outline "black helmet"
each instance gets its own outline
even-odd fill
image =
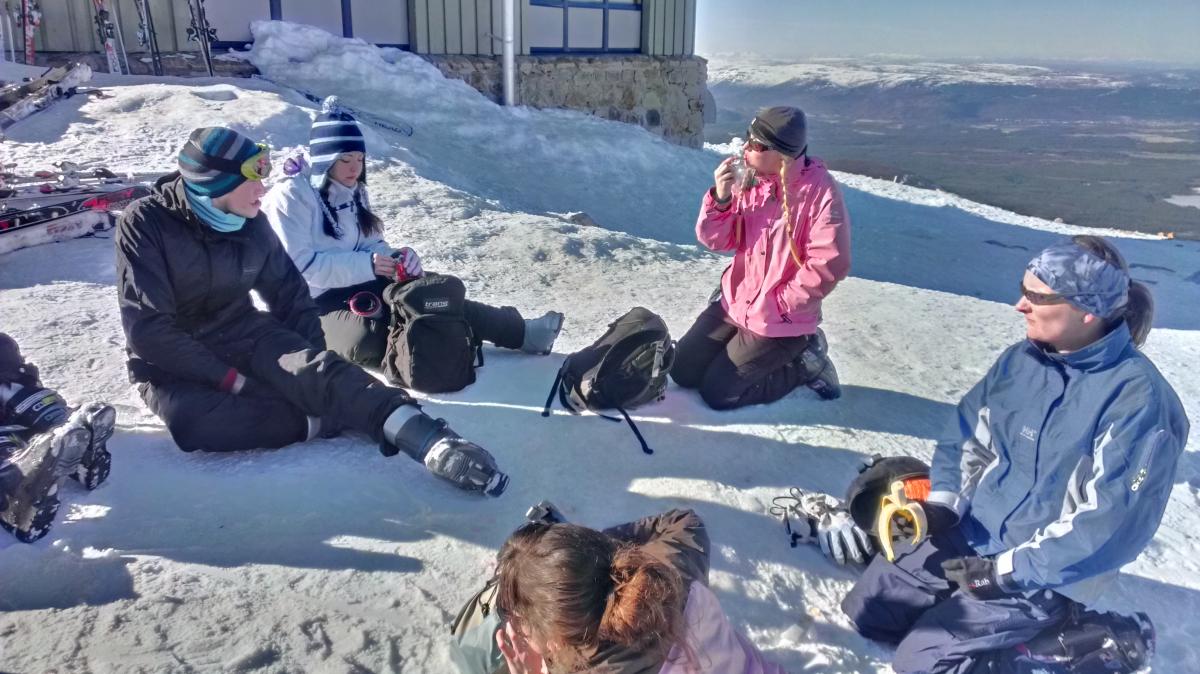
[[[880,510],[882,499],[889,491],[891,484],[897,480],[908,480],[914,478],[929,478],[930,467],[921,460],[909,456],[888,457],[876,454],[860,467],[859,474],[851,483],[847,491],[845,502],[855,523],[862,529],[874,537],[876,533],[876,520]]]

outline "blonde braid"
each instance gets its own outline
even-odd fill
[[[790,213],[790,202],[787,178],[788,172],[788,168],[791,162],[785,159],[781,168],[780,176],[783,210],[783,216],[785,220],[785,230],[792,259],[795,261],[798,267],[803,267],[803,262],[797,248],[794,238],[794,226]]]

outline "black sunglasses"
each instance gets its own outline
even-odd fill
[[[745,149],[756,152],[762,152],[773,149],[771,146],[756,138],[754,133],[749,129],[747,129],[746,136],[747,139],[744,145]]]
[[[1030,290],[1026,287],[1022,281],[1019,287],[1022,296],[1032,304],[1037,305],[1052,305],[1065,303],[1069,297],[1075,297],[1086,293],[1043,293]]]

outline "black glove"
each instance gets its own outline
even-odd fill
[[[941,563],[946,579],[974,598],[982,600],[998,599],[1009,596],[1008,592],[1002,589],[999,584],[993,560],[979,557],[964,557],[947,560]]]
[[[954,510],[941,504],[926,501],[922,504],[925,512],[928,529],[930,534],[943,533],[957,526],[960,520],[958,513]]]

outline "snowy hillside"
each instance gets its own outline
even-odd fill
[[[709,83],[727,83],[761,86],[788,84],[847,87],[866,86],[892,87],[909,84],[936,86],[968,84],[1066,88],[1117,88],[1130,85],[1123,79],[1109,74],[1061,72],[1044,66],[1000,63],[952,63],[906,58],[890,58],[886,61],[870,59],[813,59],[798,64],[761,58],[752,63],[738,55],[718,54],[710,58]]]
[[[1024,330],[1011,305],[1026,260],[1071,227],[1015,215],[948,195],[841,174],[853,223],[853,275],[826,302],[825,327],[846,392],[840,401],[822,402],[805,390],[772,405],[719,414],[707,409],[694,393],[671,388],[665,401],[634,415],[656,453],[642,455],[627,428],[598,418],[539,414],[562,355],[590,343],[610,320],[637,304],[662,313],[676,338],[683,334],[717,283],[725,261],[693,244],[697,205],[725,148],[689,150],[667,144],[643,130],[567,112],[500,108],[413,56],[295,26],[259,24],[253,61],[268,78],[414,125],[412,138],[367,127],[371,195],[392,244],[416,247],[427,268],[460,275],[476,299],[568,314],[556,354],[540,359],[491,349],[477,383],[461,393],[428,398],[429,409],[492,451],[513,479],[502,499],[485,501],[436,482],[414,462],[382,457],[365,437],[343,437],[269,452],[182,454],[126,381],[110,239],[96,238],[21,250],[0,258],[0,330],[12,333],[68,400],[107,399],[120,410],[112,479],[92,494],[68,484],[59,520],[47,538],[29,547],[0,537],[0,671],[448,672],[447,622],[487,575],[492,555],[531,503],[548,497],[572,520],[600,526],[679,506],[699,510],[715,542],[711,585],[731,618],[790,672],[887,672],[890,652],[855,635],[837,605],[857,573],[830,565],[816,549],[790,549],[781,525],[766,514],[771,498],[793,487],[841,493],[861,460],[873,453],[930,455],[933,438],[959,398]],[[280,156],[305,143],[315,106],[291,90],[265,80],[97,79],[109,98],[75,97],[10,129],[0,159],[33,170],[63,157],[138,173],[171,171],[177,148],[193,127],[223,123],[270,143]],[[1111,608],[1148,611],[1161,630],[1157,672],[1200,671],[1200,544],[1200,443],[1192,438],[1159,536],[1106,597]],[[1200,244],[1113,235],[1159,301],[1158,323],[1146,350],[1180,394],[1192,420],[1200,420]]]

